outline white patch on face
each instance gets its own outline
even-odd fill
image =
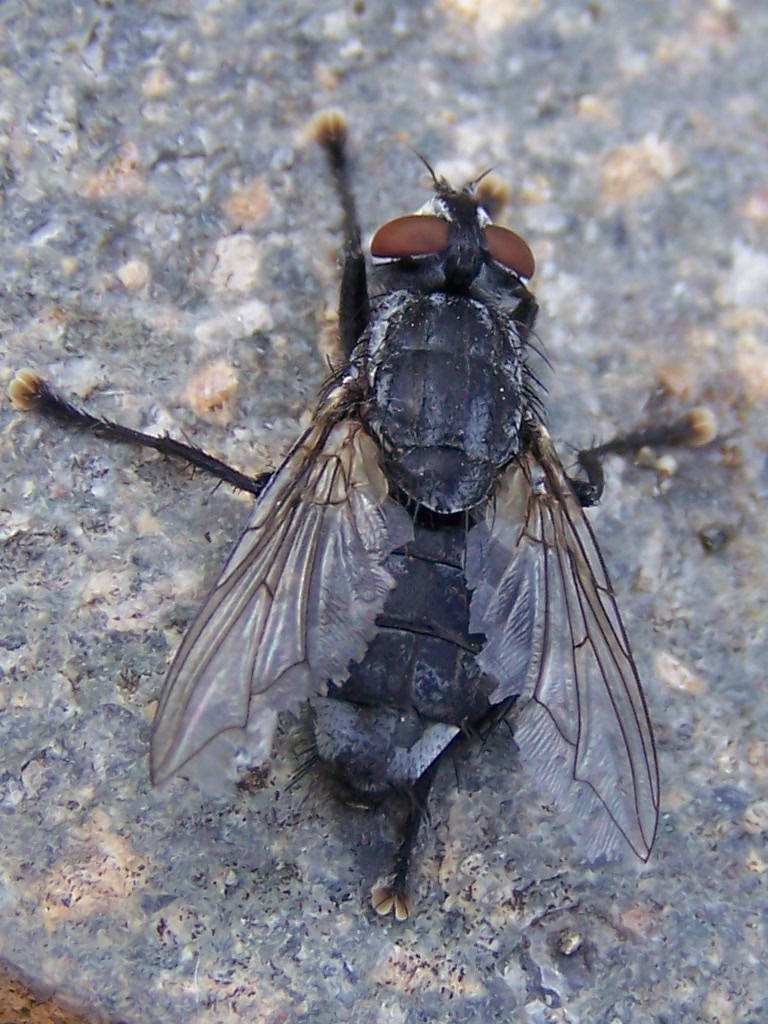
[[[451,223],[454,219],[451,213],[449,206],[442,197],[436,195],[432,197],[416,211],[416,215],[430,215],[439,217]],[[478,204],[476,216],[478,224],[481,229],[490,224],[492,220],[485,208]]]
[[[453,219],[444,200],[440,196],[433,196],[416,211],[416,215],[430,215],[439,217],[449,222]]]

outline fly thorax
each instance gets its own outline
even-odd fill
[[[394,485],[419,504],[435,511],[452,513],[474,507],[488,497],[499,469],[518,451],[520,426],[524,407],[523,366],[516,338],[510,336],[508,318],[494,312],[487,304],[469,296],[441,292],[424,294],[401,292],[376,313],[369,334],[368,369],[371,386],[365,421],[383,448],[386,475]]]

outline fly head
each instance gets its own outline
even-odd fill
[[[432,272],[437,268],[441,271],[441,287],[448,292],[468,292],[481,275],[484,268],[496,266],[506,272],[510,288],[521,284],[520,278],[530,278],[535,270],[534,257],[526,242],[511,230],[492,223],[491,217],[475,187],[479,179],[458,190],[451,187],[445,179],[436,177],[427,164],[433,176],[435,191],[433,196],[417,213],[389,221],[377,230],[371,244],[371,254],[375,259],[400,261],[402,268],[421,264]],[[425,257],[438,257],[430,261]]]

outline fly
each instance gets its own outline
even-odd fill
[[[525,282],[534,273],[534,258],[523,238],[491,221],[498,202],[476,182],[456,191],[432,172],[434,196],[418,214],[400,217],[379,228],[371,242],[372,265],[364,258],[346,154],[346,126],[340,115],[324,115],[317,123],[344,215],[344,251],[338,326],[345,360],[321,390],[314,419],[275,472],[252,478],[184,443],[131,430],[71,406],[32,370],[20,371],[10,387],[11,401],[107,439],[143,445],[183,460],[256,497],[249,521],[178,649],[166,678],[153,727],[150,761],[155,784],[177,774],[226,780],[235,754],[256,765],[269,757],[278,714],[309,704],[312,725],[311,760],[328,771],[350,802],[373,807],[394,794],[408,796],[392,878],[372,894],[376,911],[408,916],[407,876],[413,848],[436,768],[455,744],[503,719],[515,704],[514,733],[522,764],[563,809],[586,858],[608,857],[626,848],[645,861],[655,841],[659,806],[659,775],[651,723],[628,642],[602,557],[583,510],[602,494],[601,457],[608,451],[634,450],[648,435],[636,434],[582,454],[579,480],[565,473],[544,423],[540,385],[529,363],[537,305]],[[679,438],[690,440],[693,427],[685,420]]]

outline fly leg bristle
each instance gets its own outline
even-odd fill
[[[319,763],[319,759],[316,753],[312,753],[304,758],[299,764],[296,769],[292,772],[285,790],[289,791],[297,787],[302,780],[310,773],[314,770],[315,766]]]

